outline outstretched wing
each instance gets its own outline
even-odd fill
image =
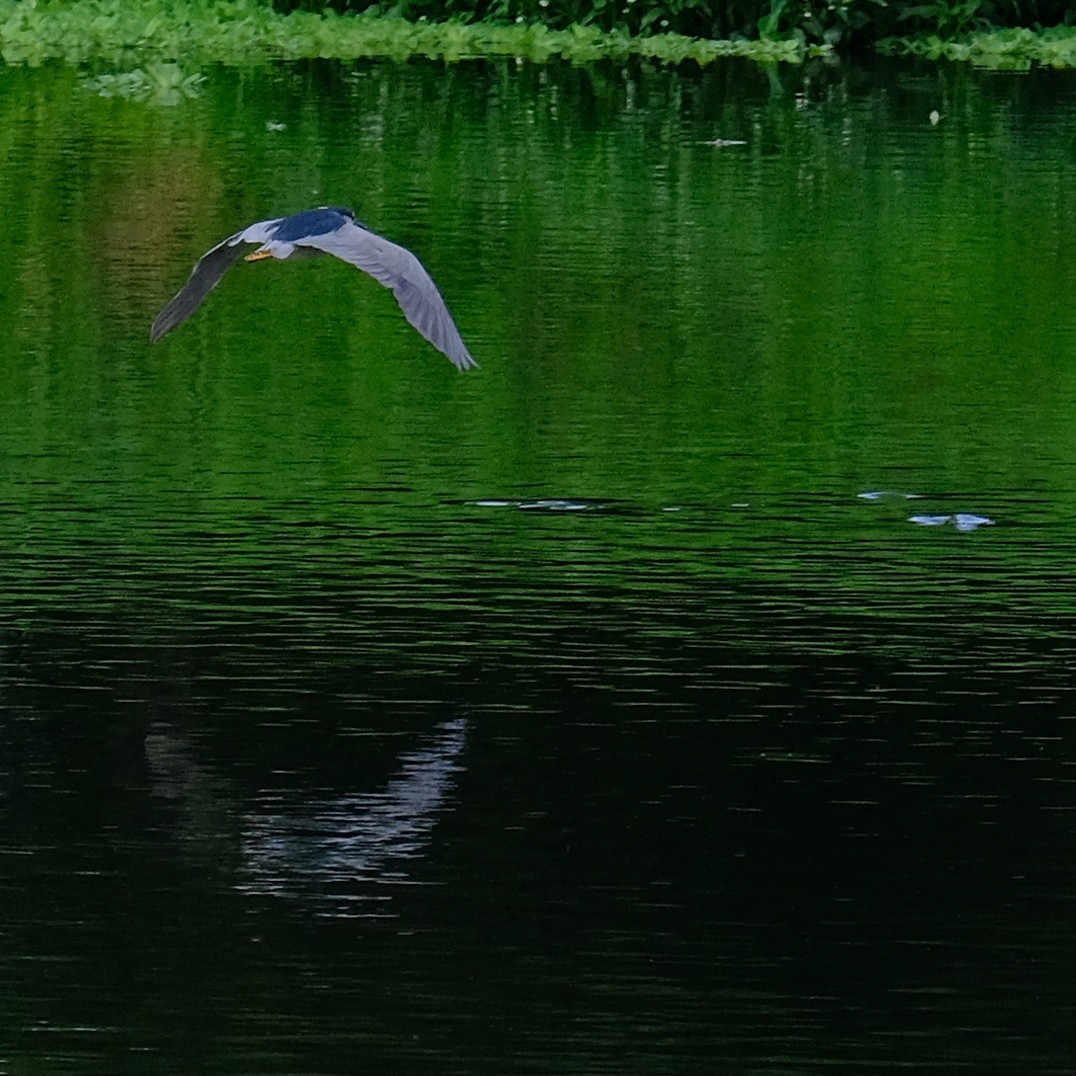
[[[151,328],[151,341],[155,342],[186,320],[192,315],[238,257],[250,245],[260,246],[270,238],[273,226],[279,224],[280,218],[257,222],[222,241],[205,254],[196,264],[186,284],[161,312],[154,321]]]
[[[477,366],[464,343],[443,299],[432,279],[417,257],[408,250],[348,220],[342,227],[326,234],[294,239],[295,246],[307,246],[335,256],[366,272],[381,284],[391,289],[409,323],[427,340],[447,356],[456,367],[463,370]]]

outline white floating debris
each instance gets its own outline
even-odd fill
[[[929,114],[929,120],[932,126],[937,126],[942,118],[941,114],[936,110],[932,110]]]
[[[721,148],[738,146],[742,146],[747,144],[746,140],[716,138],[718,139],[700,141],[696,144]]]
[[[287,126],[286,123],[269,120],[266,123],[266,130],[272,132],[278,132],[286,130]]]
[[[953,518],[957,530],[962,531],[972,531],[976,529],[980,526],[993,525],[994,521],[989,518],[971,514],[957,513]]]
[[[541,511],[567,512],[580,511],[592,511],[604,508],[604,504],[597,502],[587,502],[562,499],[538,499],[530,501],[491,499],[483,499],[467,502],[472,506],[488,508],[509,508],[532,511],[536,510]]]
[[[569,511],[581,511],[593,509],[600,506],[591,503],[556,499],[542,499],[530,502],[519,503],[518,508],[526,510]]]
[[[920,499],[922,495],[914,493],[883,490],[875,490],[857,494],[857,498],[870,501],[877,501],[887,499],[909,500],[914,499]]]
[[[972,532],[981,526],[994,525],[995,521],[989,518],[967,513],[957,513],[949,515],[918,515],[909,517],[909,522],[922,526],[943,526],[951,521],[957,530],[963,532]]]

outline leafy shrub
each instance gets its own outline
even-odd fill
[[[410,19],[540,23],[558,30],[577,24],[630,34],[670,32],[696,37],[713,38],[802,35],[809,40],[830,42],[860,38],[874,40],[897,34],[930,33],[948,37],[986,26],[1044,27],[1076,23],[1076,7],[1071,0],[274,0],[278,10],[373,12],[397,15]]]

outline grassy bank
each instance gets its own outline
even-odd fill
[[[1076,22],[1076,13],[1070,0],[831,0],[271,0],[279,10],[375,12],[398,14],[412,21],[422,18],[438,22],[450,17],[463,22],[510,22],[541,23],[555,30],[581,25],[633,35],[669,32],[698,38],[721,39],[797,36],[818,43],[868,45],[888,37],[931,35],[949,39],[986,28],[1045,27]]]
[[[933,59],[945,59],[964,62],[995,70],[1025,70],[1036,64],[1057,68],[1076,68],[1076,27],[1059,26],[1039,31],[1023,28],[980,30],[952,39],[945,39],[933,34],[883,40],[879,45],[880,51],[894,55],[918,55]]]
[[[1035,62],[1058,67],[1076,66],[1076,28],[982,30],[974,17],[985,6],[975,0],[941,1],[934,7],[916,6],[868,0],[878,17],[871,27],[877,31],[931,25],[935,29],[878,39],[867,34],[866,0],[812,4],[811,0],[786,0],[720,5],[699,0],[664,0],[665,6],[636,7],[633,0],[622,0],[620,8],[594,0],[587,6],[566,0],[536,0],[531,4],[455,2],[393,4],[391,10],[412,15],[388,14],[363,3],[364,12],[339,12],[324,4],[291,4],[281,11],[260,0],[43,0],[0,0],[0,55],[6,63],[40,64],[49,61],[120,65],[142,58],[242,64],[273,59],[430,56],[451,61],[490,56],[514,56],[541,62],[557,56],[576,63],[641,56],[666,63],[693,61],[703,65],[723,56],[743,56],[762,62],[799,62],[809,56],[830,54],[838,45],[867,41],[890,53],[909,53],[967,61],[996,68],[1019,68]],[[697,28],[731,26],[733,13],[746,28],[754,18],[754,34],[719,38],[697,33]],[[445,21],[430,20],[425,10],[455,16]],[[661,32],[679,27],[692,29],[693,33]]]
[[[193,59],[238,64],[268,59],[388,57],[401,58],[417,55],[455,60],[487,56],[517,56],[539,62],[558,56],[576,62],[644,56],[673,64],[691,59],[703,65],[721,56],[745,56],[764,61],[800,61],[805,55],[829,52],[828,45],[808,46],[802,38],[711,40],[670,33],[637,37],[618,30],[607,31],[592,25],[575,25],[559,31],[540,23],[407,20],[401,16],[304,11],[280,12],[254,0],[197,0],[177,5],[164,0],[72,0],[54,3],[0,0],[0,56],[8,63],[38,64],[51,60],[78,63],[101,61],[113,63],[148,54],[161,61]]]

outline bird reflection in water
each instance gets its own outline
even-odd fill
[[[413,882],[408,868],[425,853],[438,820],[448,807],[467,736],[467,720],[459,718],[438,724],[428,745],[400,755],[398,768],[385,785],[377,791],[317,797],[263,793],[251,804],[237,806],[230,827],[239,843],[239,864],[234,887],[247,895],[292,898],[321,917],[371,916],[391,897],[392,887]],[[146,737],[146,757],[155,793],[169,799],[204,799],[209,793],[218,805],[230,798],[209,788],[220,783],[199,772],[187,751],[159,728]],[[188,817],[185,835],[194,836]],[[206,815],[195,806],[191,814]],[[219,817],[213,828],[220,835]]]

